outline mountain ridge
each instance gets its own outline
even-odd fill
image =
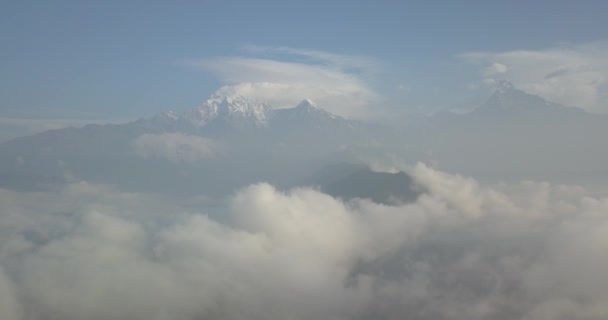
[[[168,190],[176,192],[211,192],[230,191],[232,187],[260,181],[286,183],[306,173],[313,165],[357,159],[374,161],[382,157],[391,162],[393,155],[413,164],[418,161],[441,161],[446,168],[463,174],[491,176],[495,172],[507,173],[511,176],[528,172],[531,165],[550,173],[565,172],[570,168],[582,168],[571,171],[593,177],[604,168],[608,154],[587,158],[583,164],[576,155],[608,150],[603,139],[592,140],[588,137],[606,136],[607,118],[561,106],[557,107],[541,98],[526,93],[511,86],[505,86],[486,101],[483,109],[469,113],[420,118],[396,128],[353,121],[331,114],[309,100],[304,100],[295,107],[283,109],[272,109],[265,103],[251,99],[232,97],[212,97],[200,107],[184,112],[168,112],[122,124],[90,125],[53,130],[26,137],[17,138],[0,144],[0,185],[25,184],[75,178],[122,186],[136,191],[140,189]],[[206,156],[192,161],[174,161],[187,150],[199,151]]]
[[[322,120],[322,118],[349,121],[339,116],[335,115],[320,107],[310,99],[305,99],[295,106],[290,108],[274,109],[269,104],[259,100],[249,99],[242,96],[224,96],[213,95],[202,105],[194,109],[179,113],[171,111],[161,113],[151,117],[138,119],[134,122],[144,125],[155,126],[165,126],[175,129],[183,128],[189,131],[202,131],[207,127],[216,126],[240,129],[266,128],[277,122],[306,117],[309,120],[313,119]]]
[[[498,83],[494,92],[487,100],[469,113],[474,114],[490,114],[494,113],[499,114],[516,113],[547,112],[568,112],[587,113],[581,109],[571,107],[567,107],[547,100],[537,95],[531,94],[515,87],[511,82],[503,80]]]

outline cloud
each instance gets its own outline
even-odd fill
[[[329,111],[343,116],[359,118],[368,116],[370,103],[380,98],[369,85],[369,79],[373,78],[380,68],[380,63],[370,58],[335,54],[320,51],[278,47],[245,46],[245,52],[260,55],[264,57],[225,57],[188,61],[187,65],[202,69],[215,75],[226,85],[216,93],[224,95],[240,95],[266,101],[275,107],[293,107],[306,98],[314,100]]]
[[[602,276],[608,267],[608,198],[591,197],[583,188],[532,182],[487,187],[472,179],[444,173],[419,163],[408,171],[427,191],[416,202],[399,206],[385,206],[361,199],[346,203],[306,187],[283,192],[268,184],[253,185],[227,197],[222,209],[182,207],[179,200],[152,195],[121,192],[112,188],[80,182],[54,192],[17,192],[0,189],[0,316],[7,320],[78,319],[399,319],[406,315],[413,319],[605,319],[608,314],[608,279]]]
[[[4,270],[0,266],[0,318],[8,320],[16,320],[21,319],[23,315],[22,310],[23,306],[21,306],[19,300],[18,302],[17,294],[13,285],[13,281],[5,274]]]
[[[492,63],[491,65],[487,67],[482,70],[482,74],[487,77],[493,76],[506,73],[508,71],[508,67],[506,65],[498,63]]]
[[[284,54],[309,62],[328,66],[329,67],[336,66],[345,69],[354,69],[362,72],[368,74],[376,72],[382,68],[382,63],[375,59],[363,56],[336,54],[323,51],[307,49],[284,47],[263,46],[255,45],[247,45],[243,47],[247,52],[258,54]]]
[[[459,56],[465,60],[479,66],[485,83],[493,83],[499,79],[505,79],[511,81],[518,87],[533,94],[537,94],[549,100],[569,106],[579,107],[594,112],[608,112],[608,98],[606,84],[608,77],[608,43],[604,41],[577,45],[565,45],[539,50],[521,50],[501,52],[469,52]]]
[[[143,134],[136,138],[134,142],[135,152],[140,156],[144,158],[156,158],[167,159],[173,162],[185,162],[192,163],[209,158],[214,157],[216,149],[214,144],[211,139],[196,136],[178,133],[163,133],[161,134]]]

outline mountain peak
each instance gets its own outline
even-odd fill
[[[517,88],[511,83],[505,80],[501,80],[496,85],[496,91],[479,107],[472,112],[479,114],[494,115],[515,114],[524,113],[528,114],[533,113],[544,113],[553,112],[557,110],[563,110],[567,108],[558,104],[550,102],[537,95],[531,94]]]
[[[246,97],[236,95],[230,96],[224,96],[214,95],[192,112],[189,114],[194,116],[198,120],[202,120],[202,124],[219,117],[230,119],[233,121],[250,121],[257,125],[265,124],[268,112],[271,110],[270,106],[262,102],[246,98]]]
[[[496,93],[499,93],[504,94],[512,91],[517,90],[512,83],[506,80],[500,80],[497,82],[496,89]]]
[[[326,117],[334,119],[340,118],[339,117],[327,111],[320,107],[315,103],[311,100],[305,99],[295,107],[291,109],[300,114],[304,113],[318,117]]]
[[[257,109],[271,109],[266,103],[253,99],[238,95],[225,96],[213,95],[202,105],[197,109],[216,109],[216,108],[220,111],[231,113],[237,112],[246,113],[249,111]]]
[[[181,113],[163,113],[151,119],[153,124],[165,127],[180,128],[198,132],[204,127],[208,130],[215,130],[222,127],[229,128],[260,128],[274,126],[280,127],[285,125],[290,126],[295,122],[300,123],[305,123],[315,126],[323,125],[329,121],[340,122],[346,120],[323,109],[311,100],[307,99],[303,100],[296,107],[281,109],[274,109],[262,101],[238,95],[223,95],[215,94],[197,108]]]
[[[296,107],[296,108],[303,109],[320,109],[317,104],[312,101],[308,99],[305,99],[299,103]]]

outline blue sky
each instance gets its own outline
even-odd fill
[[[220,87],[231,93],[249,93],[285,106],[304,96],[321,101],[328,110],[348,116],[365,117],[375,113],[400,113],[413,110],[431,110],[457,103],[490,90],[494,79],[505,78],[523,88],[555,101],[601,112],[604,105],[608,47],[608,1],[215,1],[58,1],[2,1],[0,13],[0,71],[0,118],[21,119],[129,119],[169,110],[185,110],[197,106]]]

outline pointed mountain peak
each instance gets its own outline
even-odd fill
[[[308,99],[305,99],[296,106],[293,110],[299,113],[305,113],[321,117],[338,118],[340,118],[339,117],[318,106],[317,104],[312,101]]]
[[[320,107],[315,103],[309,99],[305,99],[298,104],[296,107],[280,109],[275,110],[275,121],[278,122],[293,123],[293,121],[301,123],[307,123],[317,125],[319,125],[328,121],[347,121],[343,118],[333,114]]]
[[[541,97],[534,95],[528,93],[515,87],[512,83],[506,80],[498,80],[495,85],[495,90],[486,103],[506,105],[520,104],[524,101],[540,103],[544,101]]]
[[[482,114],[501,114],[509,113],[509,114],[537,112],[543,113],[552,112],[556,110],[565,109],[566,107],[548,101],[537,95],[531,94],[517,88],[511,83],[505,80],[501,80],[496,85],[496,91],[479,107],[472,111],[475,113]]]
[[[296,108],[303,109],[320,109],[317,104],[316,104],[312,101],[308,99],[305,99],[296,106]]]

